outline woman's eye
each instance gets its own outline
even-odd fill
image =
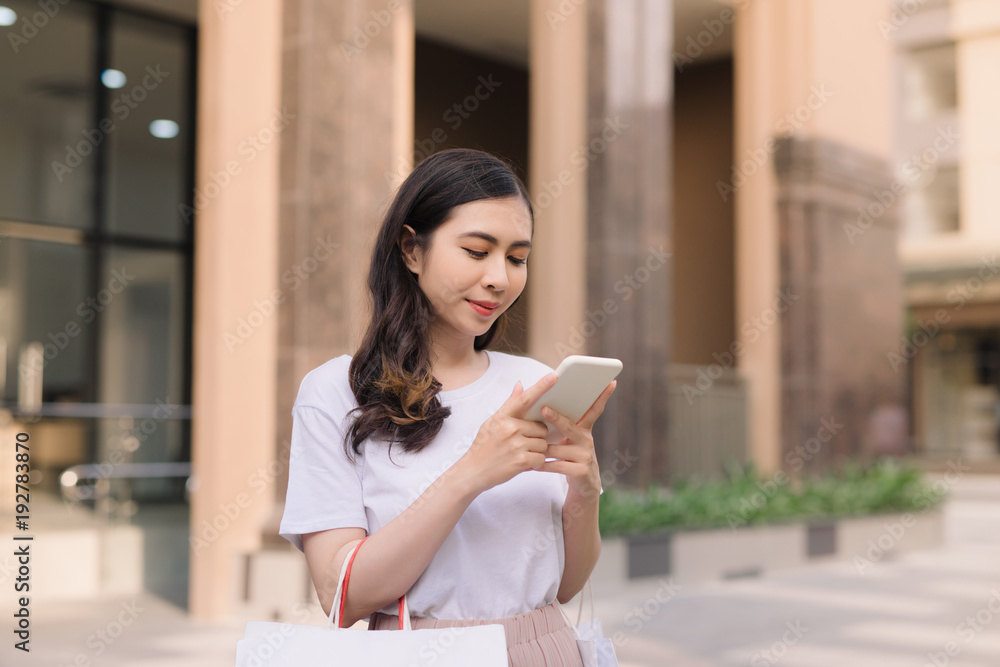
[[[488,251],[477,251],[466,248],[462,248],[473,257],[477,259],[482,259],[488,255]],[[526,259],[522,259],[512,256],[507,257],[513,264],[518,265],[526,265]]]

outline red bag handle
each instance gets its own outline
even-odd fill
[[[342,628],[343,619],[350,574],[354,559],[362,544],[370,536],[365,536],[353,551],[348,562],[342,589],[341,596],[338,624],[338,628]],[[403,597],[400,597],[398,603],[399,625],[399,629],[403,631]]]

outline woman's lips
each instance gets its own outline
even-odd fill
[[[498,303],[492,305],[492,307],[486,307],[493,302],[483,302],[468,300],[467,301],[473,309],[478,314],[482,316],[489,316],[493,314],[498,306]]]

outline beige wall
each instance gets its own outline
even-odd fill
[[[883,159],[891,159],[893,112],[891,70],[892,44],[883,38],[876,25],[879,19],[889,19],[890,0],[849,0],[833,3],[822,0],[775,0],[750,4],[737,12],[734,34],[736,128],[734,150],[736,164],[765,147],[773,136],[795,132],[801,136],[829,138]],[[776,193],[772,156],[736,190],[736,329],[770,307],[779,291],[779,270]],[[768,329],[756,342],[747,344],[738,366],[750,383],[750,444],[752,455],[763,471],[780,466],[780,396],[781,340],[779,324]]]
[[[735,339],[734,292],[733,197],[721,195],[716,183],[729,179],[733,144],[733,98],[732,59],[687,68],[675,75],[673,192],[675,197],[674,222],[673,344],[672,361],[682,364],[715,364],[712,354],[726,352]]]
[[[987,239],[994,252],[1000,246],[1000,206],[997,199],[997,187],[1000,182],[1000,89],[997,85],[1000,60],[1000,4],[993,0],[952,0],[952,23],[949,31],[957,41],[956,61],[961,134],[969,139],[963,142],[960,160],[960,233],[974,245]]]
[[[810,134],[835,140],[852,147],[887,159],[891,157],[893,146],[893,85],[892,60],[895,46],[890,38],[884,38],[878,27],[880,21],[889,17],[889,0],[813,0],[803,4],[809,7],[808,43],[803,45],[808,51],[802,61],[809,64],[798,74],[790,104],[798,105],[808,98],[811,86],[818,84],[826,85],[832,95],[808,127]]]
[[[528,183],[528,73],[526,69],[491,60],[432,40],[417,38],[415,53],[414,98],[414,140],[413,149],[415,162],[439,150],[457,147],[475,148],[496,154],[512,162],[518,175]],[[527,319],[530,290],[526,288],[509,312],[510,320],[505,338],[507,344],[494,347],[523,353],[527,350]],[[491,91],[479,78],[484,79],[496,88]]]
[[[431,40],[417,37],[415,52],[414,95],[414,151],[418,159],[434,151],[456,147],[470,147],[495,153],[513,162],[520,178],[527,179],[528,157],[528,70],[496,61]],[[480,77],[497,85],[492,92],[481,83]],[[477,100],[466,100],[478,94]],[[460,105],[461,113],[452,107]]]

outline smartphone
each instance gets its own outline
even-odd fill
[[[562,360],[555,372],[559,378],[555,385],[540,397],[527,412],[524,419],[543,423],[549,426],[548,443],[557,443],[564,437],[558,429],[544,420],[541,414],[541,407],[548,405],[558,412],[568,417],[575,423],[581,418],[611,381],[621,372],[623,365],[619,359],[579,355],[571,355]]]

